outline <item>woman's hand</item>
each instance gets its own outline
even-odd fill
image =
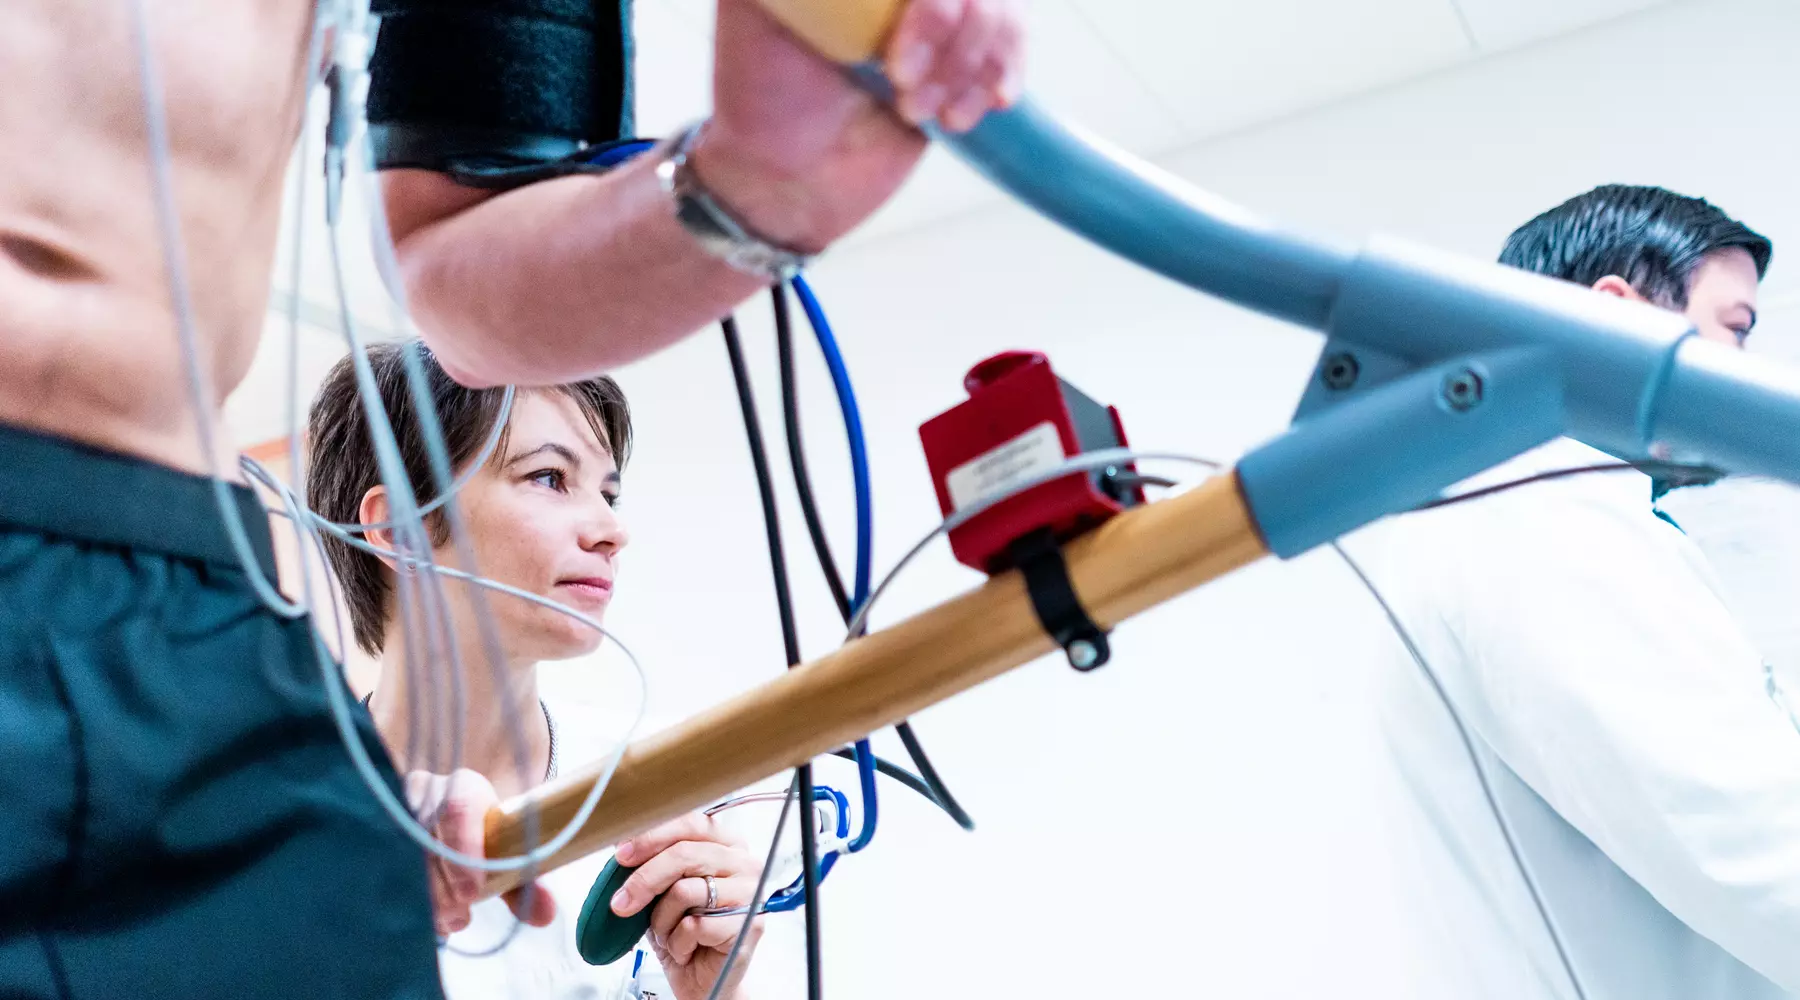
[[[496,791],[483,775],[465,768],[447,776],[420,771],[409,773],[405,780],[406,797],[411,808],[438,840],[452,849],[471,856],[483,857],[485,848],[485,815],[499,800]],[[441,938],[466,928],[471,920],[471,909],[479,899],[486,873],[451,863],[435,855],[427,856],[427,867],[436,931]],[[518,918],[531,926],[547,926],[555,916],[555,901],[545,890],[520,887],[502,897]]]
[[[704,918],[688,912],[708,906],[707,876],[713,877],[715,907],[743,907],[750,903],[761,867],[738,838],[725,831],[713,818],[694,812],[619,844],[616,855],[620,865],[638,867],[611,900],[611,909],[619,916],[629,916],[654,903],[650,931],[651,943],[678,1000],[706,1000],[743,922],[742,915]],[[764,927],[760,915],[754,922],[720,997],[733,999]]]

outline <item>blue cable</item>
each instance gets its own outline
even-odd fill
[[[867,599],[871,585],[872,511],[869,469],[863,428],[859,410],[847,370],[830,325],[818,300],[803,277],[795,276],[792,284],[812,327],[831,374],[842,411],[850,449],[857,507],[857,554],[853,587],[853,614]]]
[[[823,308],[803,277],[795,276],[792,282],[831,374],[843,417],[850,451],[856,501],[856,553],[851,610],[854,615],[868,599],[872,575],[872,497],[865,439],[859,410],[847,369]],[[861,851],[872,841],[878,822],[878,806],[875,759],[869,740],[856,740],[855,747],[864,811],[860,832],[847,849],[852,853]],[[595,149],[587,162],[606,168],[618,166],[655,147],[653,140],[626,140]],[[829,858],[823,867],[827,872],[831,866]]]
[[[790,912],[805,904],[804,879],[798,879],[785,888],[773,894],[762,908],[765,913]],[[831,801],[836,803],[837,824],[835,834],[838,839],[846,836],[848,831],[848,800],[844,794],[828,786],[819,785],[815,787],[814,801]],[[821,883],[833,868],[840,852],[834,850],[827,853],[820,859],[818,879]],[[846,846],[845,854],[851,850]],[[808,821],[802,817],[801,822]]]
[[[586,161],[598,167],[609,168],[615,167],[655,147],[655,140],[622,140],[618,142],[595,148],[591,154]]]
[[[872,496],[865,438],[859,410],[847,369],[823,308],[804,277],[794,276],[792,285],[812,328],[833,380],[844,422],[850,450],[856,501],[856,552],[851,607],[853,616],[869,598],[872,570]],[[863,738],[855,743],[864,812],[860,832],[847,849],[852,853],[859,852],[872,841],[878,821],[878,804],[873,750],[868,740]]]

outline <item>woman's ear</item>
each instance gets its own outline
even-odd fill
[[[386,524],[389,520],[389,507],[384,485],[375,485],[365,493],[359,506],[358,522],[364,526]],[[392,530],[385,528],[364,531],[363,538],[372,546],[390,552],[394,550]],[[387,557],[378,557],[390,569],[395,569],[395,560]]]
[[[1601,293],[1626,299],[1630,301],[1647,302],[1648,300],[1642,295],[1625,279],[1617,275],[1608,275],[1595,282],[1592,289]]]

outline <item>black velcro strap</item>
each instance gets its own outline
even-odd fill
[[[613,141],[633,133],[630,0],[377,0],[372,8],[380,18],[376,47],[371,60],[368,118],[378,166],[445,170],[455,162],[472,160],[484,166],[522,166],[571,155],[589,144]]]
[[[1106,665],[1111,656],[1107,634],[1089,616],[1074,592],[1060,548],[1049,529],[1040,529],[1012,543],[1008,552],[1024,579],[1034,610],[1043,629],[1063,649],[1072,667],[1084,673]]]
[[[498,156],[491,148],[457,143],[454,135],[438,130],[419,130],[398,126],[388,126],[381,132],[371,128],[371,140],[390,152],[390,158],[383,168],[421,164],[407,160],[406,153],[416,146],[434,150],[431,169],[448,175],[463,186],[504,191],[554,178],[580,174],[604,174],[616,169],[617,164],[605,162],[603,155],[615,147],[633,145],[644,140],[627,139],[592,146],[558,156],[546,149],[541,157]]]

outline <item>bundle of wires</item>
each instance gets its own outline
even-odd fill
[[[398,452],[384,406],[370,384],[362,345],[348,307],[342,265],[336,251],[346,152],[363,110],[354,96],[366,61],[367,3],[321,0],[309,46],[307,95],[318,81],[311,74],[329,33],[333,38],[328,79],[332,101],[326,153],[326,217],[333,236],[333,265],[346,337],[358,368],[359,389],[374,433],[377,457],[393,510],[394,556],[407,571],[400,573],[400,619],[424,636],[417,649],[442,649],[452,666],[447,675],[452,701],[461,699],[459,655],[449,631],[439,576],[448,573],[432,565],[421,509]],[[295,602],[280,594],[253,554],[224,470],[218,466],[210,399],[216,398],[200,358],[198,325],[187,272],[161,76],[154,53],[147,0],[133,0],[130,8],[147,134],[155,215],[192,407],[223,524],[249,581],[270,613],[295,620],[315,610],[309,573],[302,573],[302,600]],[[448,848],[421,824],[378,773],[355,728],[340,668],[316,631],[312,632],[315,648],[333,719],[360,777],[395,823],[424,849],[454,864],[489,872],[533,869],[572,838],[603,793],[607,780],[598,782],[575,820],[540,847],[534,817],[527,817],[527,852],[517,858],[476,858]],[[426,442],[453,538],[462,544],[441,437],[428,433]],[[317,518],[290,496],[284,496],[282,514],[295,518],[305,541]],[[290,453],[298,466],[300,454],[293,383],[290,379],[289,417]],[[422,689],[439,694],[425,663],[414,662],[413,644],[409,644],[407,671],[416,672]],[[459,763],[460,739],[448,733],[450,771]],[[594,621],[560,605],[556,609],[606,634]],[[461,575],[480,588],[500,587],[471,573]],[[495,670],[502,662],[492,642],[484,642]],[[514,738],[520,761],[524,760],[522,732]],[[626,740],[620,740],[611,763],[621,758]],[[437,429],[436,418],[428,413],[427,430]]]
[[[843,620],[848,626],[868,601],[872,576],[873,507],[866,440],[851,380],[824,309],[803,277],[792,281],[831,376],[844,423],[854,482],[856,539],[853,589],[847,592],[829,544],[815,498],[803,448],[794,361],[792,324],[785,283],[771,289],[777,334],[786,443],[802,512],[819,565]],[[786,657],[790,669],[802,662],[770,466],[736,320],[729,316],[721,324],[758,485]],[[946,788],[909,722],[903,721],[895,728],[919,774],[915,774],[876,756],[867,737],[836,753],[857,762],[862,810],[859,831],[847,849],[855,854],[873,841],[879,818],[877,773],[891,776],[942,808],[963,828],[973,830],[973,821]],[[818,899],[819,870],[816,832],[809,823],[801,822],[803,893],[792,898],[804,901],[809,997],[822,997],[822,955]],[[597,147],[587,161],[601,168],[616,167],[654,148],[653,140],[633,139]],[[803,804],[813,801],[814,783],[811,764],[796,768],[792,791]]]
[[[790,315],[785,286],[777,285],[773,291],[787,446],[803,513],[819,564],[847,627],[868,605],[872,572],[872,512],[866,442],[849,376],[824,311],[804,279],[796,278],[792,284],[804,307],[835,385],[849,443],[856,499],[857,551],[853,592],[847,594],[827,540],[808,473],[801,434]],[[790,668],[802,662],[771,473],[736,321],[727,317],[722,326],[759,489],[785,651]],[[862,801],[862,821],[848,851],[859,852],[871,843],[878,823],[877,772],[891,774],[938,805],[969,830],[974,823],[946,789],[909,724],[903,721],[897,728],[920,773],[916,776],[877,758],[866,737],[839,754],[857,761]],[[817,839],[812,823],[801,822],[803,891],[809,1000],[822,999],[822,957]],[[803,804],[813,801],[814,780],[810,763],[796,769],[793,792]]]

